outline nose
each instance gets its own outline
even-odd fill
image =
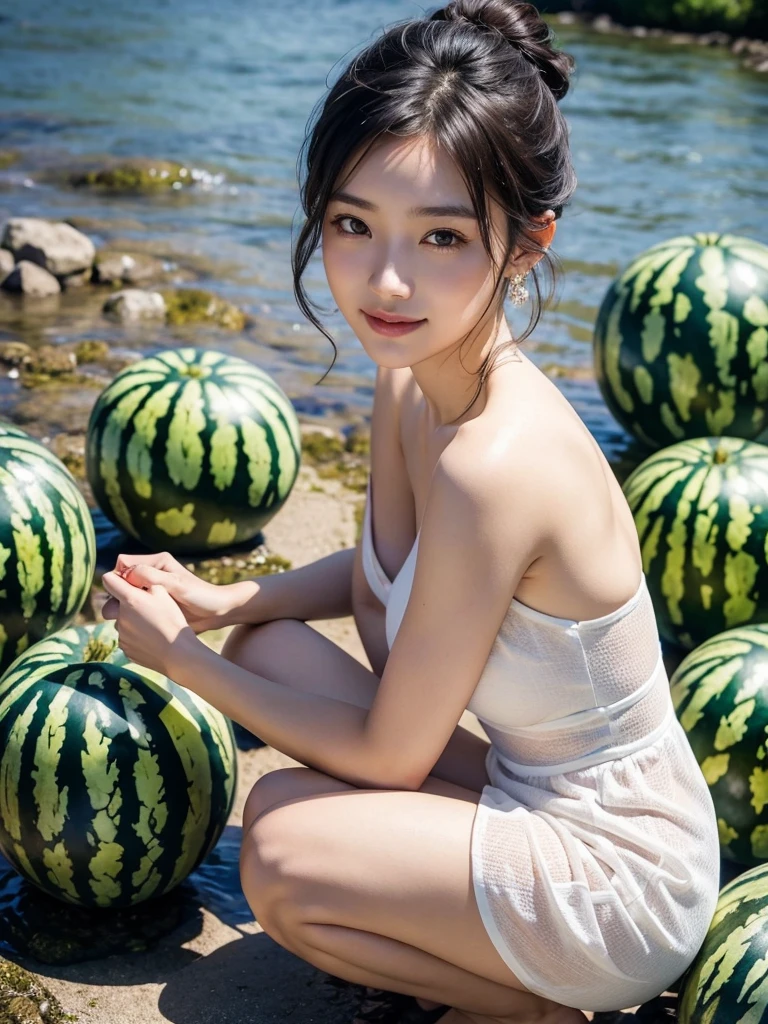
[[[397,263],[390,255],[374,269],[369,278],[369,286],[375,294],[385,300],[389,298],[407,299],[413,294],[413,283],[409,275],[405,273],[402,263]]]

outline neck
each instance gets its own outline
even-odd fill
[[[471,408],[467,409],[478,388],[478,372],[484,360],[502,345],[513,340],[509,327],[502,313],[497,321],[480,331],[472,341],[458,342],[453,348],[411,366],[412,373],[425,399],[430,422],[435,430],[448,426],[457,427],[479,415],[485,406],[487,383],[483,384]],[[510,354],[516,350],[512,345]]]

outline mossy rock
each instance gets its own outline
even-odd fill
[[[165,190],[192,184],[192,179],[189,169],[181,164],[169,161],[134,160],[98,169],[72,172],[69,176],[69,183],[75,187],[88,187],[117,192],[152,191]]]
[[[76,344],[74,351],[77,363],[103,363],[109,361],[110,357],[110,349],[107,342],[99,339],[85,339]]]
[[[70,434],[62,432],[53,437],[50,443],[50,447],[54,454],[58,457],[77,480],[86,480],[85,457],[86,438],[84,434]]]
[[[11,150],[0,150],[0,170],[5,169],[17,163],[20,159],[20,155],[17,151]]]
[[[308,463],[314,467],[319,477],[326,479],[336,479],[351,491],[364,492],[367,488],[370,459],[370,442],[368,434],[357,429],[345,438],[320,430],[307,430],[302,433],[302,453]]]
[[[166,322],[173,325],[183,325],[193,323],[211,323],[230,330],[237,331],[243,330],[247,323],[246,314],[236,306],[203,289],[193,288],[184,288],[175,290],[162,290],[160,293],[165,301],[167,309]]]
[[[27,389],[44,388],[50,389],[60,387],[90,387],[96,389],[104,389],[105,381],[85,374],[71,373],[56,373],[36,372],[24,369],[20,374],[19,379],[21,386]]]
[[[64,1013],[59,1002],[40,982],[34,975],[12,962],[0,957],[0,1023],[5,1024],[59,1024],[78,1020],[77,1016]]]
[[[9,341],[0,343],[0,363],[11,366],[18,366],[22,364],[32,356],[34,350],[27,343]]]

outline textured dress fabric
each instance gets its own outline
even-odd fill
[[[474,890],[482,920],[496,949],[518,979],[533,993],[582,1010],[616,1010],[638,1005],[660,994],[684,972],[698,952],[714,912],[719,887],[719,847],[716,817],[708,787],[673,709],[652,605],[644,574],[634,596],[616,611],[596,619],[577,621],[547,615],[513,599],[467,708],[479,718],[491,742],[485,763],[490,783],[483,788],[473,825],[471,855]],[[373,542],[369,480],[362,544],[363,569],[371,589],[386,608],[386,636],[390,650],[407,607],[418,551],[418,536],[396,579],[389,581],[377,558]]]

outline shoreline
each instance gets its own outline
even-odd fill
[[[544,12],[545,17],[556,25],[579,27],[603,35],[616,35],[639,39],[658,39],[666,42],[671,46],[695,46],[725,49],[735,56],[741,57],[740,67],[760,73],[768,73],[768,41],[757,37],[732,33],[724,30],[703,32],[683,31],[639,24],[628,25],[613,19],[609,13],[578,10],[564,10],[556,12]]]

